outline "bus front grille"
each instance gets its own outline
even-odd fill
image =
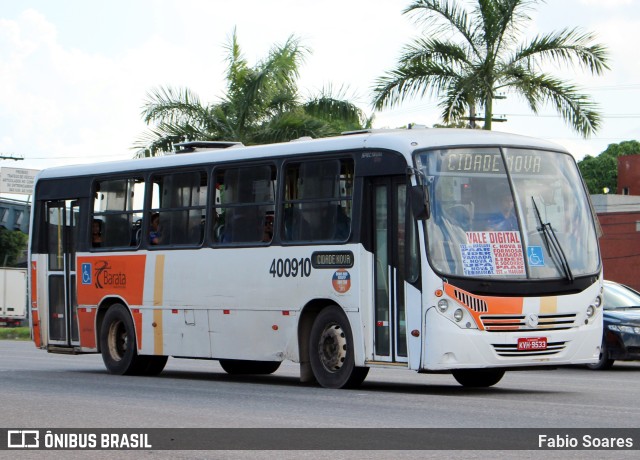
[[[536,316],[536,321],[532,322],[526,315],[481,315],[480,318],[483,326],[486,331],[491,332],[518,331],[534,331],[565,330],[574,327],[576,318],[576,314],[542,314]]]
[[[456,299],[460,302],[476,312],[483,313],[488,311],[488,307],[486,301],[484,300],[468,294],[466,292],[455,289],[454,292]]]
[[[560,352],[566,348],[566,342],[562,341],[563,342],[549,342],[546,349],[542,350],[517,350],[517,344],[492,344],[496,353],[500,356],[507,357],[542,356],[556,354]]]

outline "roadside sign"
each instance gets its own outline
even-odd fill
[[[2,167],[0,170],[0,193],[17,194],[31,195],[33,191],[34,180],[39,170]]]

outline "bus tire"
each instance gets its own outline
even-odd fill
[[[218,362],[225,372],[231,375],[262,374],[260,375],[273,374],[280,366],[282,362],[276,361],[263,361],[243,360],[221,359]]]
[[[162,372],[168,360],[168,356],[159,356],[154,355],[150,356],[138,356],[142,361],[138,374],[148,376],[156,376]]]
[[[326,388],[356,388],[362,383],[368,374],[369,368],[355,366],[354,347],[352,332],[348,319],[342,309],[336,306],[330,306],[323,309],[314,320],[309,338],[310,362],[314,376],[320,385]]]
[[[609,354],[608,349],[606,342],[603,337],[603,339],[599,356],[598,362],[593,364],[588,364],[586,365],[589,369],[594,370],[610,370],[614,363],[614,359],[609,358]]]
[[[101,352],[105,366],[110,373],[118,375],[134,375],[142,373],[149,363],[148,356],[141,357],[137,354],[135,332],[133,321],[127,308],[121,304],[115,304],[110,307],[105,315],[101,328],[100,339]]]
[[[452,374],[458,383],[465,387],[476,388],[484,388],[492,386],[496,384],[501,380],[505,373],[505,371],[500,369],[461,369],[452,371]]]

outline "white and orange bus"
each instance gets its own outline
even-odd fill
[[[573,156],[557,145],[532,138],[478,130],[410,129],[357,132],[331,138],[247,147],[235,143],[195,142],[178,145],[176,154],[146,159],[53,168],[40,172],[35,185],[30,244],[30,314],[36,346],[53,353],[101,353],[107,370],[116,374],[159,374],[170,357],[218,360],[225,372],[266,374],[275,372],[284,359],[299,363],[301,380],[333,388],[358,386],[372,367],[404,368],[420,372],[449,372],[464,386],[492,386],[508,371],[597,361],[602,338],[601,277],[597,222]]]

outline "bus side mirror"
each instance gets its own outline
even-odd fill
[[[429,194],[427,188],[421,185],[410,186],[409,192],[411,208],[415,219],[418,220],[427,220],[430,216],[430,207]]]

